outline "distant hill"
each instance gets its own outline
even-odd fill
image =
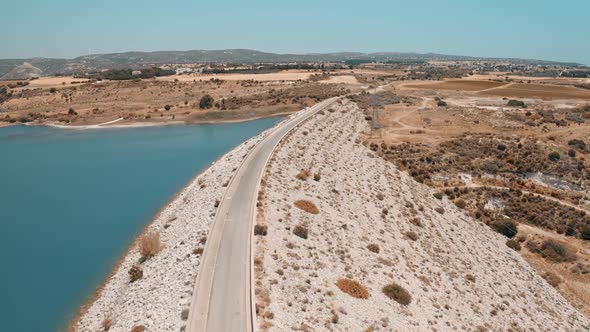
[[[250,64],[254,63],[337,62],[356,60],[385,61],[438,60],[509,60],[514,62],[538,64],[560,64],[578,66],[573,63],[562,63],[538,60],[483,58],[428,53],[424,54],[416,53],[384,52],[371,53],[349,52],[327,53],[291,54],[279,54],[243,49],[229,49],[227,50],[200,50],[178,51],[134,52],[89,55],[70,59],[33,58],[27,59],[0,59],[0,79],[21,79],[33,76],[48,76],[60,73],[66,74],[83,73],[99,70],[108,69],[139,68],[154,64],[224,63],[239,63]]]

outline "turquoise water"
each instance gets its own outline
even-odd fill
[[[229,150],[279,121],[275,118],[234,124],[153,127],[149,128],[73,131],[44,127],[27,127],[23,126],[0,128],[0,330],[31,332],[60,331],[83,301],[103,279],[133,238],[151,219],[167,201],[200,171]]]

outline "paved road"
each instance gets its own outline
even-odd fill
[[[211,232],[210,232],[195,285],[188,323],[188,332],[202,332],[206,331],[225,332],[252,331],[254,322],[252,315],[254,299],[252,299],[253,292],[251,288],[252,269],[250,252],[256,201],[259,183],[268,160],[277,143],[292,129],[309,117],[334,102],[337,98],[331,98],[301,112],[294,118],[277,128],[252,149],[236,173],[221,201]]]

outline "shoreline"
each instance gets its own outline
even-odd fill
[[[35,123],[31,122],[27,123],[12,123],[0,122],[0,128],[17,126],[21,125],[28,126],[42,126],[70,130],[123,129],[145,128],[178,125],[191,125],[214,124],[221,124],[238,123],[271,118],[287,116],[298,112],[299,110],[291,112],[285,112],[275,113],[267,116],[263,115],[259,116],[235,119],[219,120],[193,121],[183,121],[147,122],[136,122],[121,124],[112,124],[123,120],[120,118],[115,120],[97,124],[73,126],[67,125],[62,125],[54,123]]]
[[[279,122],[272,127],[256,135],[241,143],[212,162],[207,166],[200,170],[177,191],[150,219],[137,234],[134,235],[132,240],[126,248],[121,253],[107,275],[103,279],[100,283],[83,301],[76,312],[70,318],[66,326],[66,331],[71,332],[78,331],[81,322],[83,318],[104,294],[105,290],[111,281],[121,270],[126,261],[135,253],[139,239],[150,231],[165,213],[169,212],[169,208],[175,211],[179,208],[173,209],[174,205],[181,201],[181,197],[185,195],[194,185],[198,185],[199,178],[208,173],[212,172],[213,168],[218,165],[223,166],[222,162],[231,163],[228,159],[242,149],[247,149],[247,152],[269,133],[291,117],[286,117],[283,121]],[[249,120],[241,120],[236,122],[250,121],[255,119]],[[230,179],[235,175],[232,172]],[[244,160],[240,158],[240,164]],[[272,117],[281,116],[282,115],[276,115]],[[259,117],[263,119],[268,117]],[[289,114],[294,114],[294,111]],[[216,197],[209,197],[213,199]]]

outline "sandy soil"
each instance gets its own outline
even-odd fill
[[[257,237],[257,254],[256,258],[258,319],[261,330],[278,331],[421,331],[492,330],[588,331],[590,322],[575,309],[526,262],[523,257],[505,245],[506,238],[466,215],[445,198],[438,200],[433,197],[433,191],[375,155],[360,143],[369,128],[363,114],[352,105],[336,106],[336,112],[317,116],[287,138],[273,157],[263,184],[259,223],[265,223],[269,234]],[[351,297],[335,284],[342,278],[354,280],[366,288],[368,295],[367,299]],[[394,282],[409,292],[412,301],[405,306],[384,295],[382,288]],[[309,200],[319,208],[319,214],[310,214],[293,206],[294,202],[302,199]],[[319,173],[319,178],[302,181],[294,177],[303,169],[309,169],[311,174]],[[305,227],[308,231],[307,240],[294,234],[295,226]]]
[[[101,325],[104,319],[112,319],[113,325],[109,331],[129,332],[134,326],[142,325],[149,331],[179,331],[185,327],[186,317],[181,313],[189,308],[200,261],[200,253],[194,250],[204,248],[207,235],[216,210],[215,201],[222,197],[225,188],[224,184],[228,182],[245,155],[269,131],[265,132],[247,141],[225,155],[197,177],[185,188],[158,214],[150,225],[146,227],[144,233],[155,232],[160,234],[163,248],[157,255],[141,263],[137,243],[133,244],[104,284],[82,309],[82,314],[73,326],[73,330],[82,332],[103,330]],[[133,265],[139,265],[143,270],[143,278],[131,284],[128,272]]]
[[[353,84],[360,84],[356,78],[352,75],[340,75],[338,76],[330,76],[330,78],[329,79],[320,81],[320,83],[330,83],[339,84],[339,83],[355,85]]]

